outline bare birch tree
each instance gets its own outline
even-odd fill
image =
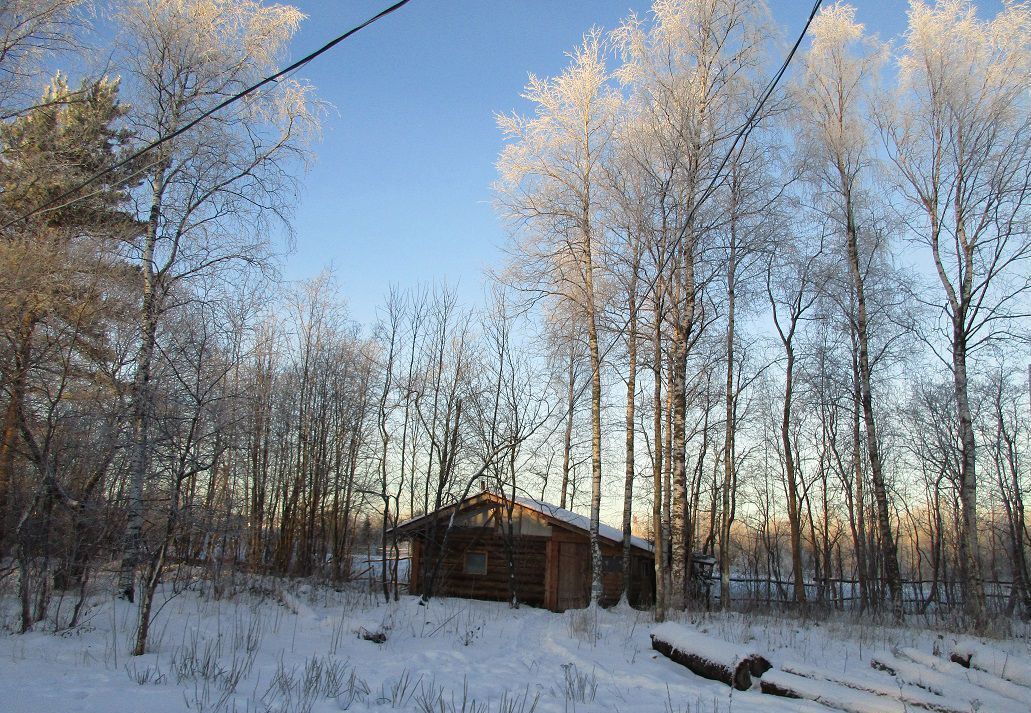
[[[671,607],[684,608],[690,563],[688,520],[686,429],[689,354],[706,324],[702,295],[711,275],[701,263],[718,217],[699,208],[718,177],[714,175],[733,137],[745,121],[740,108],[750,103],[743,98],[755,95],[751,83],[760,62],[766,35],[762,31],[766,10],[758,3],[731,0],[712,2],[697,0],[660,0],[653,5],[650,23],[631,15],[613,35],[624,64],[616,72],[631,96],[631,109],[640,116],[640,126],[649,138],[640,142],[639,160],[653,181],[656,241],[663,249],[655,261],[661,273],[654,278],[665,298],[665,321],[671,336],[671,494]]]
[[[874,40],[863,35],[863,27],[854,21],[854,9],[846,5],[837,5],[820,12],[811,28],[812,43],[804,58],[804,77],[798,91],[798,123],[802,147],[810,175],[816,185],[817,197],[825,201],[844,238],[844,251],[850,277],[852,299],[855,309],[852,317],[858,350],[859,390],[884,568],[894,618],[899,623],[903,618],[902,593],[897,552],[890,518],[884,466],[875,420],[865,262],[863,255],[870,247],[861,246],[863,232],[871,232],[871,226],[863,224],[862,204],[873,157],[873,149],[864,110],[868,102],[869,86],[885,58],[885,48]]]
[[[878,118],[906,202],[905,211],[913,239],[928,249],[945,301],[930,303],[939,312],[933,342],[946,345],[937,354],[951,371],[959,429],[961,530],[958,544],[965,611],[974,622],[982,622],[985,608],[977,508],[977,442],[970,399],[970,368],[979,348],[1018,329],[1015,317],[1027,314],[1026,299],[1031,283],[1027,278],[1031,244],[1027,224],[1031,193],[1031,67],[1031,6],[1009,3],[991,20],[980,20],[972,3],[965,0],[941,0],[933,4],[913,0],[899,63],[898,86],[892,103]]]
[[[315,126],[307,89],[293,82],[282,83],[271,93],[258,95],[206,120],[191,133],[171,139],[171,135],[184,124],[264,74],[277,63],[303,16],[292,7],[217,0],[132,0],[121,7],[117,14],[123,46],[127,86],[134,106],[129,122],[140,140],[165,142],[146,156],[140,170],[146,181],[137,194],[137,210],[145,226],[142,239],[125,245],[125,256],[140,267],[139,343],[134,368],[128,519],[119,589],[130,601],[134,596],[134,573],[143,558],[144,494],[151,472],[150,413],[155,396],[151,379],[157,348],[158,327],[165,314],[177,306],[173,294],[184,295],[191,278],[260,264],[269,254],[265,236],[269,222],[288,215],[290,179],[286,164],[302,155],[302,144]]]
[[[535,117],[499,116],[499,125],[508,142],[497,163],[501,178],[497,187],[500,202],[510,218],[526,227],[515,247],[520,265],[534,268],[522,276],[528,288],[571,294],[583,314],[587,333],[591,372],[592,452],[592,482],[590,533],[592,555],[591,604],[596,606],[602,595],[602,561],[598,533],[600,518],[602,472],[601,379],[602,357],[599,336],[599,259],[604,233],[598,213],[602,197],[601,168],[609,152],[620,99],[609,86],[600,31],[592,31],[572,55],[571,65],[556,78],[548,80],[532,76],[523,96],[535,105]]]

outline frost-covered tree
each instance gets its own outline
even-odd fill
[[[0,221],[7,223],[0,241],[0,401],[3,405],[0,423],[0,552],[17,543],[21,561],[22,631],[45,613],[49,589],[45,565],[38,584],[30,585],[27,530],[36,530],[37,541],[49,538],[50,518],[39,516],[59,502],[72,511],[73,522],[79,525],[84,508],[107,467],[98,468],[98,475],[72,484],[74,447],[60,445],[88,419],[69,401],[93,399],[93,415],[101,413],[114,391],[98,372],[98,367],[109,355],[110,304],[119,302],[119,271],[109,258],[118,242],[134,235],[137,225],[124,211],[127,193],[116,184],[124,176],[114,173],[101,183],[41,212],[35,210],[61,197],[87,177],[118,159],[128,136],[116,126],[126,109],[118,100],[118,82],[110,80],[87,80],[73,90],[61,74],[54,77],[34,107],[0,128]],[[36,615],[29,611],[28,587],[37,589]],[[16,466],[24,453],[34,475]],[[101,452],[107,447],[99,440],[92,448]]]
[[[898,84],[893,100],[880,117],[881,127],[906,205],[901,210],[915,239],[929,251],[944,299],[931,302],[938,314],[932,340],[940,359],[951,371],[960,444],[959,492],[962,514],[958,544],[965,611],[976,622],[983,618],[985,599],[981,571],[977,500],[977,441],[971,404],[970,368],[980,349],[995,340],[1011,336],[1022,329],[1016,318],[1027,314],[1031,257],[1031,232],[1028,228],[1031,202],[1031,8],[1027,3],[1009,3],[990,21],[978,18],[974,4],[966,0],[941,0],[933,4],[912,0],[899,63]]]
[[[519,229],[513,247],[515,280],[527,288],[569,297],[582,313],[588,338],[591,373],[592,452],[592,484],[590,530],[592,557],[591,603],[596,605],[602,595],[602,560],[598,536],[602,474],[601,378],[602,358],[599,339],[600,267],[601,242],[605,238],[599,214],[602,204],[602,169],[609,152],[620,100],[609,84],[609,74],[604,62],[601,32],[592,31],[572,54],[570,65],[558,76],[547,80],[532,75],[523,96],[535,106],[534,116],[507,115],[498,117],[498,124],[508,142],[498,161],[500,179],[496,187],[502,209]]]
[[[84,0],[1,0],[0,5],[0,119],[10,119],[48,100],[45,96],[37,103],[26,97],[26,92],[34,92],[46,64],[55,54],[78,47],[78,37],[85,23],[87,4]],[[75,95],[71,95],[63,100],[75,99]]]
[[[140,268],[138,346],[133,367],[131,437],[129,463],[128,516],[119,589],[130,600],[135,595],[134,573],[145,555],[143,542],[145,489],[154,476],[151,469],[151,418],[154,398],[152,376],[158,352],[159,323],[188,293],[188,282],[264,263],[270,253],[266,235],[270,223],[287,215],[290,208],[291,169],[304,151],[304,141],[316,127],[308,88],[293,81],[281,82],[272,91],[254,94],[206,120],[188,133],[172,138],[173,134],[193,119],[274,70],[304,16],[293,7],[242,0],[130,0],[117,10],[126,87],[133,109],[128,121],[141,142],[164,141],[140,160],[144,184],[136,194],[136,208],[144,227],[141,239],[126,245],[126,257]],[[135,645],[136,654],[145,653],[145,635]]]
[[[868,117],[870,86],[886,57],[886,47],[864,34],[863,26],[855,22],[855,9],[842,3],[824,9],[811,24],[811,46],[803,58],[803,75],[796,91],[797,102],[796,125],[806,171],[815,189],[815,198],[837,226],[849,275],[851,313],[848,318],[856,341],[860,400],[876,508],[876,515],[884,570],[895,619],[900,622],[904,613],[897,551],[890,517],[884,465],[874,411],[869,307],[867,293],[868,253],[879,248],[876,227],[870,224],[868,204],[873,200],[869,177],[874,169],[875,152]]]
[[[657,0],[648,21],[631,15],[613,35],[623,63],[616,72],[630,97],[630,108],[637,116],[637,133],[632,150],[648,182],[649,216],[653,238],[649,247],[653,267],[652,284],[664,303],[662,330],[669,333],[672,405],[670,459],[671,519],[670,605],[682,609],[687,594],[692,532],[687,483],[688,359],[712,316],[706,317],[704,291],[713,278],[713,265],[706,262],[723,214],[704,205],[721,178],[716,173],[754,102],[766,38],[766,11],[762,3],[736,0]],[[664,574],[656,572],[657,583]]]

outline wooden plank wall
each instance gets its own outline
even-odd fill
[[[630,589],[628,595],[631,604],[637,606],[649,606],[654,602],[653,561],[650,556],[634,551],[632,556]],[[578,543],[586,546],[587,557],[590,558],[589,536],[581,533],[555,528],[552,540],[553,555],[549,558],[548,595],[545,606],[550,609],[557,609],[557,579],[562,576],[558,569],[558,542]],[[602,578],[603,590],[601,602],[602,606],[610,606],[617,603],[621,590],[622,572],[603,572]],[[601,543],[601,552],[603,557],[622,558],[622,547]],[[591,565],[588,561],[585,577],[584,590],[590,592]]]
[[[631,579],[628,594],[629,602],[635,606],[650,606],[654,601],[653,589],[648,568],[653,567],[651,559],[632,552],[631,559]],[[603,572],[602,578],[603,588],[602,606],[611,606],[617,603],[622,589],[622,570],[618,572]],[[614,557],[620,560],[620,569],[622,564],[622,548],[602,544],[601,548],[603,557]]]

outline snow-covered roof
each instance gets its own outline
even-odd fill
[[[527,508],[585,531],[589,531],[590,521],[588,517],[533,498],[516,496],[515,502]],[[599,523],[599,535],[604,538],[617,543],[622,542],[623,534],[621,530],[603,523]],[[631,545],[650,552],[654,550],[651,543],[640,537],[631,535]]]

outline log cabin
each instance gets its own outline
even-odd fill
[[[559,612],[588,606],[591,577],[591,556],[588,518],[550,504],[525,497],[508,498],[486,490],[451,505],[400,524],[391,531],[400,539],[410,540],[409,593],[423,595],[434,565],[440,563],[433,585],[433,595],[504,601],[510,597],[510,581],[518,602]],[[627,599],[633,606],[646,607],[654,603],[654,572],[652,543],[634,535],[631,539],[631,576]],[[598,529],[603,565],[603,607],[617,603],[622,588],[622,532],[603,523]]]

